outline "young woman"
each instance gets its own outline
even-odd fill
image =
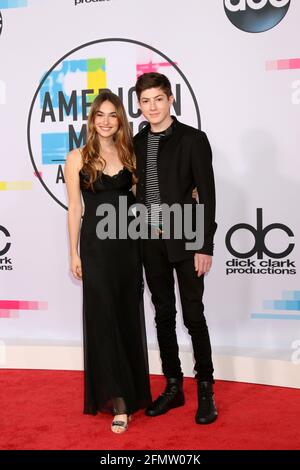
[[[90,109],[87,128],[87,144],[81,149],[73,150],[68,154],[65,167],[65,178],[68,195],[68,223],[70,244],[71,270],[75,278],[82,279],[83,285],[84,388],[84,414],[96,414],[100,411],[112,411],[114,415],[111,430],[116,433],[124,432],[127,428],[130,415],[139,409],[147,407],[151,401],[144,320],[142,266],[139,240],[118,237],[118,229],[115,237],[108,235],[105,239],[97,233],[97,225],[104,217],[98,216],[104,204],[108,204],[115,210],[117,223],[121,211],[120,196],[126,197],[128,207],[134,203],[135,198],[132,192],[132,187],[135,180],[135,159],[133,151],[132,135],[123,105],[119,98],[111,92],[103,91],[97,96]],[[84,214],[81,226],[82,208],[81,193],[84,201]],[[129,223],[134,217],[126,213],[125,220]],[[78,241],[81,247],[78,254]]]

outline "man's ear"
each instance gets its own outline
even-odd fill
[[[174,101],[174,97],[172,94],[169,98],[169,102],[172,107]]]

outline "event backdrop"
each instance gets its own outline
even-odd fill
[[[206,276],[205,309],[216,360],[216,378],[299,386],[300,340],[299,224],[299,190],[300,172],[299,155],[300,59],[299,38],[300,1],[293,0],[151,0],[0,0],[0,113],[1,147],[0,188],[0,361],[2,367],[82,368],[82,300],[81,283],[73,279],[69,271],[66,191],[63,173],[65,157],[69,150],[85,143],[88,108],[100,89],[107,88],[121,96],[135,134],[144,124],[137,105],[134,84],[137,77],[144,72],[155,71],[165,73],[171,80],[175,101],[172,112],[179,119],[206,132],[212,144],[217,193],[217,229],[213,270]],[[152,304],[146,287],[145,300],[147,332],[152,371],[160,373]],[[189,337],[183,324],[178,301],[177,331],[186,374],[191,375],[193,362]]]

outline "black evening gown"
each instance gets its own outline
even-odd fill
[[[109,411],[117,414],[126,413],[130,414],[149,405],[151,401],[143,303],[143,284],[140,240],[107,238],[102,240],[97,237],[96,227],[101,217],[96,215],[97,206],[107,203],[114,205],[118,217],[120,200],[118,196],[125,196],[128,207],[136,202],[131,190],[132,182],[132,175],[128,169],[124,168],[114,176],[99,173],[94,185],[94,190],[84,188],[85,173],[80,172],[80,184],[85,207],[80,236],[80,254],[82,265],[83,299],[83,334],[84,356],[84,414],[95,414],[99,411]],[[133,214],[125,219],[127,224],[134,218]]]

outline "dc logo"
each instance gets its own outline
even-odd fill
[[[286,233],[289,237],[293,237],[294,235],[291,229],[285,225],[280,223],[274,223],[267,226],[263,229],[262,209],[258,207],[257,212],[257,227],[255,228],[249,224],[243,223],[235,225],[228,231],[226,237],[225,242],[228,250],[234,257],[241,258],[249,258],[256,254],[258,259],[262,259],[264,253],[271,258],[277,259],[286,257],[290,254],[294,247],[294,243],[290,243],[285,250],[279,253],[278,252],[274,253],[267,248],[265,244],[265,237],[270,231],[275,229],[280,230]],[[253,248],[246,253],[241,253],[234,249],[231,242],[232,235],[240,229],[249,230],[253,234],[255,241]]]
[[[227,16],[231,23],[239,29],[248,32],[257,33],[269,30],[274,27],[285,17],[290,5],[290,0],[224,0],[224,8]]]
[[[1,246],[0,248],[0,256],[2,256],[6,254],[10,248],[11,245],[12,244],[7,242],[1,250]],[[8,230],[4,227],[0,225],[0,234],[3,233],[6,238],[9,238],[10,236],[10,234]]]

